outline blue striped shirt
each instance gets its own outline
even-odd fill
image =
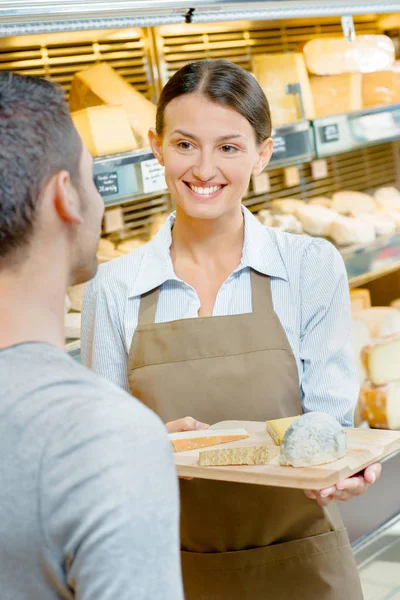
[[[243,207],[245,227],[243,249],[241,262],[220,288],[214,307],[213,316],[240,314],[252,312],[250,268],[270,276],[274,309],[283,326],[297,363],[303,406],[305,411],[322,411],[332,414],[345,426],[351,426],[359,389],[359,378],[353,349],[349,292],[346,269],[339,253],[329,241],[301,235],[293,235],[263,226],[248,210]],[[197,317],[200,304],[196,291],[175,275],[170,255],[171,231],[175,217],[173,213],[151,242],[129,254],[101,266],[95,278],[88,284],[84,302],[82,320],[82,361],[86,365],[128,391],[127,362],[129,350],[137,323],[141,295],[156,287],[161,286],[155,321],[162,322]]]

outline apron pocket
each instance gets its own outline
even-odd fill
[[[359,577],[346,530],[340,530],[302,539],[261,548],[239,551],[207,554],[182,551],[181,557],[186,600],[295,600],[363,600]]]

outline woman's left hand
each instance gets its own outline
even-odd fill
[[[356,496],[362,495],[368,488],[372,484],[379,479],[381,473],[382,467],[380,463],[375,463],[366,468],[363,473],[359,474],[338,482],[335,486],[320,490],[304,490],[305,495],[309,498],[315,500],[322,507],[328,506],[332,502],[337,500],[346,501]]]

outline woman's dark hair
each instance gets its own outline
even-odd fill
[[[221,59],[208,59],[189,63],[174,74],[163,89],[157,106],[156,129],[160,135],[163,131],[165,109],[171,101],[182,95],[196,92],[203,94],[211,101],[235,110],[248,120],[255,132],[257,143],[263,143],[271,134],[271,118],[269,105],[266,97],[261,87],[252,75],[237,65],[229,61]]]

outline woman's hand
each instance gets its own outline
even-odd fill
[[[359,474],[338,482],[335,486],[321,490],[305,490],[304,493],[308,498],[316,500],[319,506],[323,507],[327,506],[332,502],[337,500],[346,501],[354,497],[362,495],[368,488],[372,484],[379,479],[381,473],[382,467],[380,463],[376,463],[366,468],[363,473]]]
[[[208,429],[209,425],[196,420],[191,417],[187,417],[166,423],[166,428],[168,433],[174,433],[187,431]]]

